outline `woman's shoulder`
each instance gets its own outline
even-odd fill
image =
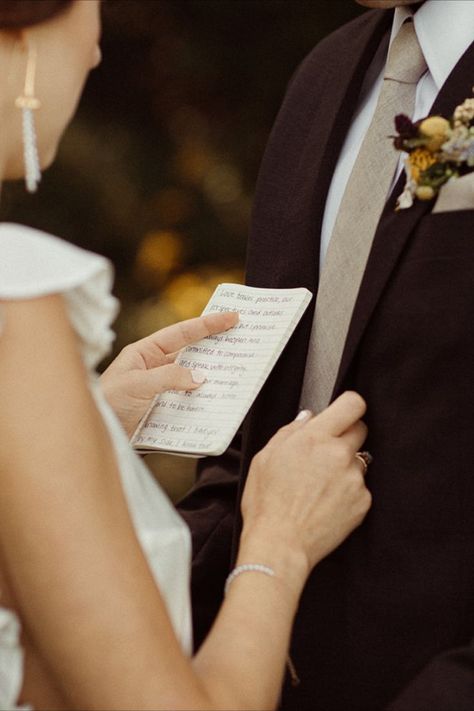
[[[79,248],[51,235],[36,229],[19,224],[4,223],[0,225],[0,299],[33,298],[51,293],[66,292],[101,276],[111,287],[112,271],[109,261],[103,257]]]

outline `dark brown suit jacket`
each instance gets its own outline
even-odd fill
[[[394,213],[395,197],[402,191],[402,177],[382,214],[351,324],[334,395],[349,388],[359,391],[368,402],[369,449],[375,457],[367,480],[375,502],[365,522],[335,553],[318,565],[305,587],[294,629],[291,653],[302,682],[296,689],[285,684],[282,706],[286,711],[350,711],[389,708],[395,711],[470,711],[474,710],[474,265],[474,210],[431,214],[432,202],[419,202],[409,210]],[[319,239],[327,190],[357,102],[364,75],[384,34],[391,28],[392,12],[369,11],[322,41],[301,65],[290,86],[269,141],[259,177],[248,255],[248,284],[266,287],[304,287],[317,292]],[[250,459],[279,427],[292,419],[297,411],[313,314],[308,312],[274,370],[244,425],[240,458],[236,449],[201,465],[199,484],[180,508],[193,528],[195,548],[194,593],[197,638],[205,632],[217,608],[231,557],[230,532],[238,533],[239,523],[235,514],[237,471],[243,486]],[[472,44],[443,87],[431,112],[448,116],[470,94],[474,79],[474,48]]]

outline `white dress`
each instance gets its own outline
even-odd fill
[[[116,452],[122,483],[137,536],[156,582],[166,603],[174,629],[185,653],[190,654],[192,646],[189,586],[191,543],[188,529],[139,457],[130,447],[126,436],[114,414],[105,401],[98,386],[95,368],[109,350],[114,338],[111,326],[118,309],[117,300],[110,294],[113,276],[110,263],[104,258],[73,246],[47,234],[24,226],[4,223],[0,225],[0,300],[27,299],[55,293],[63,293],[67,306],[70,320],[80,340],[82,356],[89,372],[91,390],[109,431]],[[20,625],[17,616],[0,605],[0,710],[18,709],[17,702],[23,679],[23,653],[19,643]],[[2,311],[0,302],[0,339],[2,332]]]

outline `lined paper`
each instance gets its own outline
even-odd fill
[[[199,389],[192,392],[167,392],[157,397],[149,413],[144,419],[131,441],[134,447],[141,450],[158,450],[195,456],[218,455],[225,451],[281,353],[311,299],[311,292],[304,288],[288,289],[263,289],[233,284],[221,284],[217,288],[203,313],[238,311],[241,316],[238,325],[224,333],[208,337],[182,351],[176,362],[183,366],[203,373],[207,380]]]

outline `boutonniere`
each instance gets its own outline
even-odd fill
[[[395,125],[398,134],[394,138],[395,148],[408,154],[405,160],[406,183],[404,189],[397,202],[396,210],[404,209],[412,206],[415,198],[422,200],[431,200],[436,196],[442,186],[448,181],[474,171],[474,98],[468,98],[456,108],[453,115],[449,120],[440,116],[430,116],[414,123],[406,116],[402,114],[395,117]]]

